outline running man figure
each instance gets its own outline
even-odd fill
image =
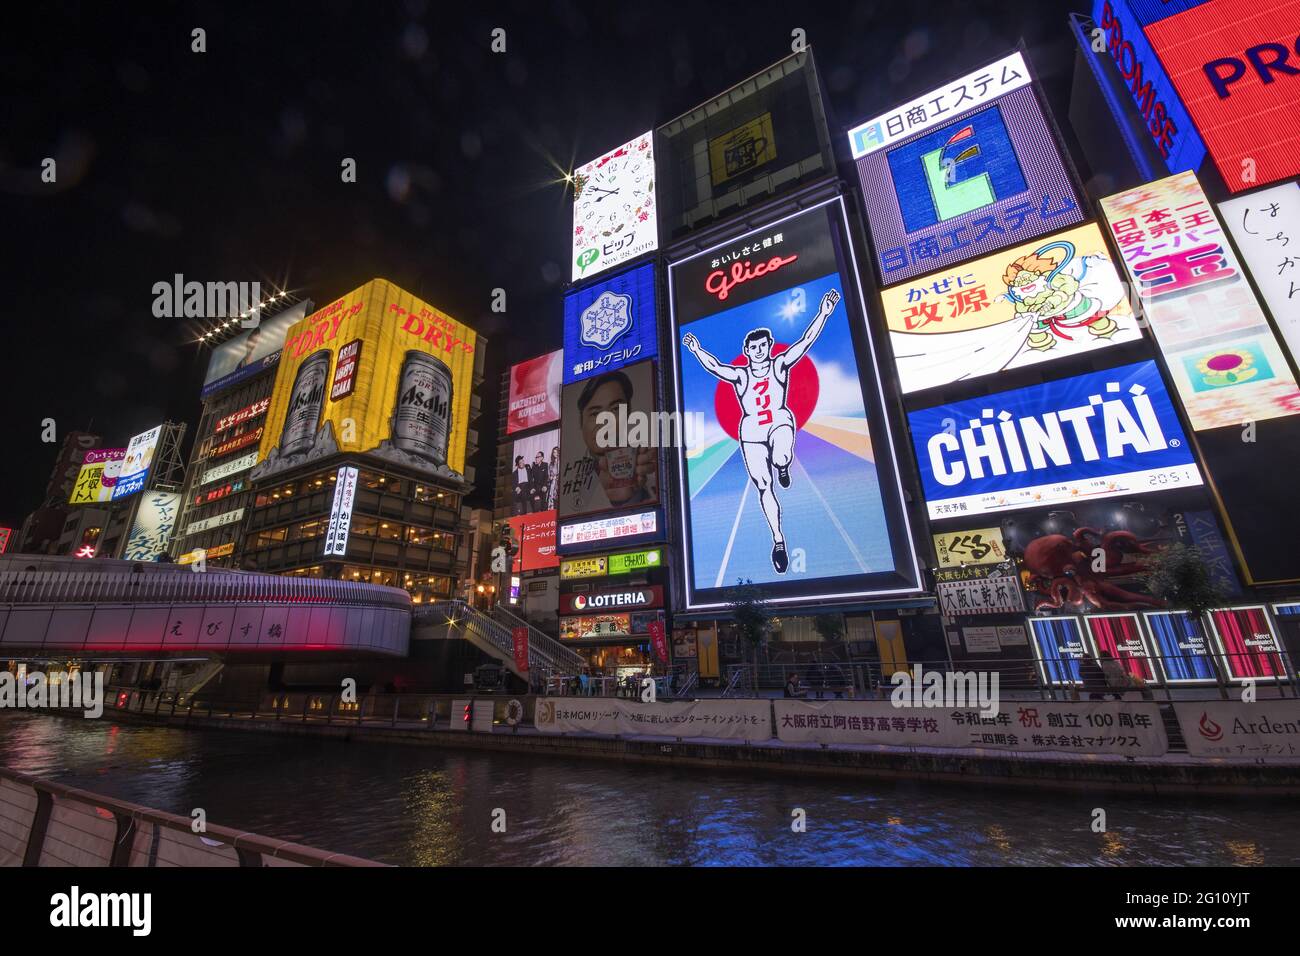
[[[779,355],[772,356],[773,336],[768,328],[749,331],[744,338],[742,350],[748,365],[736,366],[724,364],[702,347],[693,333],[687,333],[682,341],[709,374],[733,386],[741,411],[739,438],[744,465],[759,495],[759,501],[774,541],[771,557],[775,570],[782,575],[788,568],[788,557],[781,521],[780,503],[772,486],[773,469],[781,488],[790,488],[790,473],[796,430],[795,419],[787,404],[787,391],[791,369],[805,356],[815,342],[841,298],[840,291],[832,289],[823,296],[819,311],[799,340]]]

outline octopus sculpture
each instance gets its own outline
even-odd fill
[[[1104,531],[1088,527],[1076,529],[1072,537],[1061,534],[1051,534],[1034,539],[1024,549],[1023,565],[1030,573],[1029,586],[1045,596],[1038,599],[1035,609],[1071,607],[1083,611],[1089,603],[1100,610],[1128,610],[1165,607],[1166,602],[1154,597],[1129,591],[1108,579],[1132,574],[1133,566],[1123,567],[1125,555],[1152,554],[1160,549],[1153,541],[1140,539],[1129,531]],[[1104,554],[1103,571],[1094,570],[1099,547]]]

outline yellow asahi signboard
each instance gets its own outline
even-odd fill
[[[471,329],[384,279],[375,279],[294,324],[287,333],[259,451],[259,463],[250,476],[256,481],[342,452],[361,453],[459,481],[463,476],[470,400],[479,336]]]

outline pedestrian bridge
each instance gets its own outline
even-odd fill
[[[277,655],[312,659],[321,653],[368,654],[405,657],[409,651],[412,599],[406,590],[365,583],[282,576],[211,568],[198,572],[191,566],[14,554],[0,556],[0,656],[127,654]]]

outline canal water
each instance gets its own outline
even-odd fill
[[[401,865],[1294,865],[1300,862],[1300,834],[1294,802],[1032,793],[1003,789],[643,767],[590,760],[573,760],[218,731],[190,731],[11,713],[0,716],[0,765],[179,814],[203,807],[210,822]],[[1106,833],[1090,828],[1095,807],[1106,811]],[[806,814],[806,832],[792,831],[796,808]],[[492,831],[496,810],[504,810],[505,833]]]

